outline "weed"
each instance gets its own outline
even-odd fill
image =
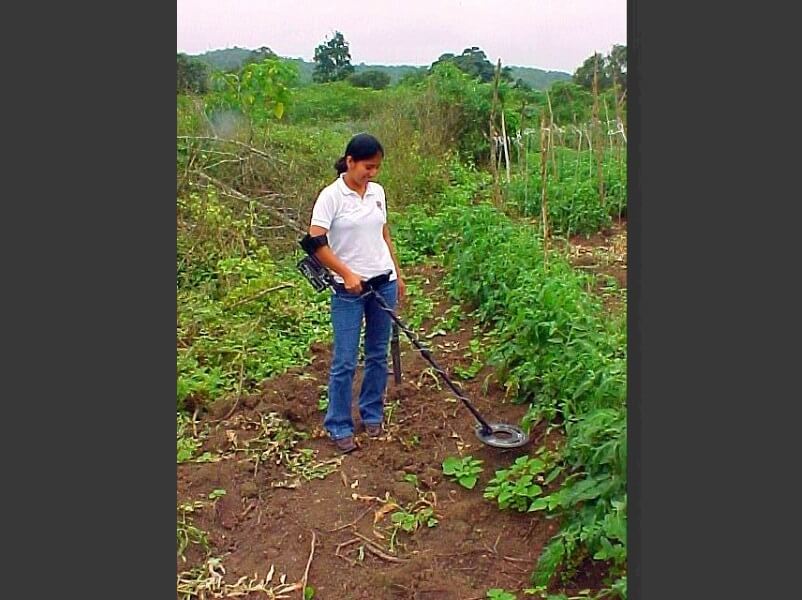
[[[516,600],[517,597],[512,593],[500,588],[494,588],[487,590],[486,598],[489,600]]]
[[[195,501],[178,505],[177,539],[177,555],[185,561],[185,552],[191,544],[199,545],[204,551],[208,553],[210,547],[207,533],[194,525],[191,516],[191,514],[205,506],[204,502]]]
[[[449,456],[442,463],[444,474],[449,475],[452,480],[457,482],[464,487],[468,489],[473,489],[478,479],[478,475],[483,470],[481,466],[483,461],[475,459],[471,456],[467,456],[460,458],[453,456]]]

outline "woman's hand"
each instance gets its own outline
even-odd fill
[[[404,280],[398,275],[397,280],[397,304],[400,309],[402,302],[405,298],[406,294],[406,286]]]
[[[359,276],[352,272],[344,276],[344,286],[347,292],[354,294],[361,294],[362,290],[361,280]]]

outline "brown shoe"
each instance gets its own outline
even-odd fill
[[[334,444],[341,453],[345,454],[357,449],[357,447],[352,436],[350,436],[334,440]]]
[[[382,433],[382,428],[381,424],[365,424],[364,426],[366,434],[371,438],[375,438],[379,437]]]

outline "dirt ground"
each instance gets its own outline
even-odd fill
[[[482,491],[497,469],[508,467],[518,455],[531,454],[545,442],[543,427],[532,432],[530,444],[517,450],[499,450],[481,445],[474,433],[476,422],[469,412],[435,376],[402,334],[402,382],[387,381],[385,434],[374,440],[362,433],[356,411],[358,450],[344,456],[337,453],[321,428],[324,414],[319,405],[327,381],[330,353],[327,344],[312,345],[312,364],[264,382],[260,392],[239,399],[233,412],[225,407],[202,418],[198,428],[209,432],[201,451],[231,455],[217,462],[180,464],[177,469],[177,503],[204,501],[204,506],[191,514],[194,525],[208,533],[212,556],[222,558],[227,583],[263,580],[273,572],[269,587],[303,581],[315,588],[315,600],[351,599],[465,600],[485,598],[488,588],[503,588],[522,597],[539,554],[560,524],[537,513],[529,514],[498,510],[495,501],[482,498]],[[310,436],[296,447],[315,451],[314,460],[338,468],[323,479],[288,478],[284,464],[260,463],[235,450],[257,434],[261,418],[273,412]],[[468,381],[452,376],[487,420],[518,424],[527,407],[511,403],[487,366]],[[473,359],[465,356],[471,338],[477,336],[469,319],[464,319],[459,330],[426,340],[437,362],[451,374],[456,366],[468,367]],[[470,491],[443,475],[441,461],[450,456],[472,456],[484,462],[477,486]],[[393,505],[415,508],[430,507],[437,522],[432,528],[422,524],[414,533],[398,532],[390,550]],[[436,301],[434,313],[422,326],[427,331],[450,305],[437,287],[443,272],[428,266],[415,271]],[[178,574],[204,562],[204,553],[198,545],[189,545],[185,560],[177,559]],[[625,223],[608,236],[578,241],[576,248],[609,247],[625,231]],[[595,569],[578,574],[577,588],[600,589],[604,573]],[[614,262],[602,266],[626,286],[626,267]],[[262,592],[242,592],[241,598],[272,597]],[[209,502],[210,492],[223,488],[226,494]],[[248,586],[243,584],[221,597],[234,597]],[[301,591],[292,591],[281,597],[303,598]],[[358,369],[355,398],[361,383]],[[578,257],[598,254],[577,252]],[[213,422],[229,413],[223,422]]]
[[[627,282],[627,220],[623,218],[614,220],[612,226],[590,236],[576,235],[571,237],[567,250],[569,259],[575,268],[595,274],[596,280],[593,291],[602,297],[605,307],[612,312],[625,310]]]

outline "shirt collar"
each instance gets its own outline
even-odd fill
[[[360,198],[359,194],[354,190],[351,189],[344,181],[344,172],[338,176],[337,184],[341,193],[344,195],[350,194]],[[372,195],[374,194],[374,188],[372,184],[374,182],[368,182],[366,189],[365,196]]]

